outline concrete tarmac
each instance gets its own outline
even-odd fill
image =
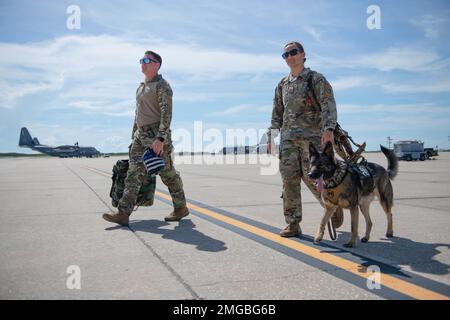
[[[373,227],[370,241],[349,249],[343,247],[350,233],[350,216],[347,210],[336,241],[331,241],[327,232],[322,244],[316,245],[312,242],[323,211],[307,188],[302,184],[303,214],[303,236],[287,239],[279,237],[278,233],[285,225],[280,197],[282,188],[280,174],[261,175],[262,164],[256,162],[257,155],[237,156],[241,164],[187,164],[191,157],[176,157],[176,169],[180,171],[191,214],[179,222],[166,223],[163,219],[172,209],[167,189],[159,178],[153,207],[141,207],[132,214],[129,227],[122,227],[103,221],[102,214],[113,209],[109,196],[112,166],[120,157],[86,159],[32,158],[5,158],[0,160],[0,299],[352,299],[448,299],[450,295],[450,153],[442,153],[430,161],[400,162],[399,174],[394,181],[394,238],[386,238],[386,217],[377,200],[370,206]],[[381,153],[367,153],[367,159],[387,167],[387,161]],[[364,234],[365,224],[361,214],[358,234]]]

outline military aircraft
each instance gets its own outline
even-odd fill
[[[100,156],[100,152],[93,147],[82,147],[78,146],[78,142],[73,145],[64,145],[56,147],[42,145],[36,137],[32,139],[30,134],[26,127],[23,127],[20,132],[19,147],[27,147],[39,152],[52,156],[56,156],[64,158],[67,157],[96,157]]]

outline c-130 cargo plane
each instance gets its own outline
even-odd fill
[[[50,146],[42,145],[36,137],[32,139],[30,134],[26,127],[23,127],[20,132],[19,147],[27,147],[31,149],[51,156],[66,157],[96,157],[100,156],[100,152],[93,147],[79,147],[77,142],[75,145],[65,145],[54,147]]]

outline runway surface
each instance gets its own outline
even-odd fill
[[[166,223],[163,218],[172,210],[170,195],[159,178],[153,207],[141,207],[132,214],[129,227],[122,227],[104,221],[101,216],[112,208],[109,196],[112,166],[120,157],[84,159],[34,158],[0,158],[0,299],[352,299],[450,299],[450,153],[442,153],[433,161],[400,162],[399,174],[394,181],[394,238],[386,238],[386,217],[377,200],[371,205],[372,233],[369,243],[358,242],[356,248],[348,249],[343,247],[350,233],[350,214],[345,210],[344,225],[338,229],[338,240],[331,241],[327,232],[320,246],[312,242],[323,210],[303,184],[302,189],[303,209],[302,236],[288,239],[279,237],[278,233],[285,225],[282,208],[280,175],[261,175],[262,164],[257,162],[257,155],[237,155],[237,164],[207,164],[199,158],[176,157],[176,169],[180,171],[191,214],[179,222]],[[368,153],[366,158],[386,167],[387,163],[382,153]],[[358,234],[364,234],[365,222],[361,214]],[[224,163],[236,160],[231,154]]]

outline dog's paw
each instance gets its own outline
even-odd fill
[[[369,238],[365,237],[364,236],[361,240],[362,243],[367,243],[369,240]]]
[[[395,235],[392,233],[386,233],[386,237],[391,238]]]
[[[314,243],[317,244],[318,244],[322,241],[322,237],[315,237],[314,239]]]

